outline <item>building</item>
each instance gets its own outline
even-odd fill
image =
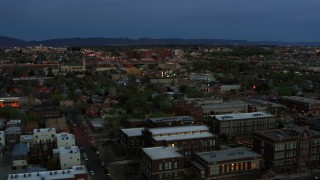
[[[209,122],[208,123],[213,132],[217,133],[219,135],[225,135],[229,138],[240,137],[251,137],[252,132],[255,131],[273,129],[277,128],[277,120],[276,116],[268,113],[262,112],[254,112],[250,113],[240,113],[234,114],[214,115],[210,116]]]
[[[192,157],[194,157],[191,162],[191,166],[192,172],[195,178],[220,179],[238,179],[242,178],[255,179],[249,176],[251,174],[254,176],[253,174],[258,173],[263,163],[262,164],[263,159],[261,155],[249,149],[245,148],[234,148],[236,149],[231,149],[216,151],[197,153]]]
[[[73,167],[74,166],[80,166],[81,164],[80,149],[76,146],[69,146],[67,147],[59,147],[58,149],[54,149],[53,152],[54,156],[58,155],[59,156],[60,166],[61,169],[68,169]]]
[[[63,170],[46,171],[42,172],[25,173],[13,174],[9,174],[7,180],[45,180],[88,180],[88,172],[85,166],[73,166],[71,169]]]
[[[127,146],[128,147],[140,147],[142,144],[142,132],[144,128],[131,128],[127,129],[121,129],[120,132],[120,143]]]
[[[293,113],[303,114],[303,115],[307,113],[318,114],[316,115],[320,114],[320,101],[318,100],[304,97],[294,96],[284,96],[279,99],[279,101],[280,103],[285,105],[289,108],[290,108]]]
[[[82,61],[82,65],[80,64],[76,64],[64,65],[60,66],[60,71],[66,73],[73,72],[71,73],[75,72],[79,72],[82,73],[86,71],[86,61],[84,58]]]
[[[149,118],[147,121],[149,127],[159,127],[176,126],[191,125],[196,123],[195,119],[193,117],[189,116],[175,116],[173,117],[167,117],[153,118]]]
[[[62,147],[75,146],[75,138],[73,134],[63,133],[59,133],[61,134],[56,134],[56,138],[57,146],[58,148]]]
[[[281,104],[269,101],[254,99],[250,99],[249,101],[255,104],[256,104],[257,107],[264,107],[268,108],[264,110],[266,110],[272,114],[276,115],[278,118],[283,119],[285,118],[286,112],[286,106]],[[260,111],[262,110],[260,109],[259,109]]]
[[[19,143],[15,145],[14,146],[12,153],[12,167],[15,168],[25,168],[28,164],[28,153],[29,151],[26,143]]]
[[[319,164],[320,148],[320,131],[311,130],[307,127],[294,127],[296,128],[285,129],[281,129],[262,131],[258,131],[253,133],[253,150],[258,153],[262,154],[263,157],[267,166],[273,169],[279,170],[284,169],[292,169],[303,168],[308,166],[312,163]]]
[[[127,119],[126,122],[126,127],[130,128],[145,127],[147,123],[147,120],[145,119]]]
[[[184,156],[178,152],[178,149],[173,147],[154,147],[150,148],[142,148],[142,152],[140,161],[141,163],[141,171],[144,177],[147,179],[151,180],[166,179],[170,178],[171,179],[183,179],[184,173]]]
[[[34,148],[44,149],[44,150],[49,148],[56,147],[56,129],[54,128],[43,128],[41,129],[34,129],[33,134],[34,144]]]
[[[174,147],[178,147],[183,155],[190,156],[196,152],[200,152],[216,150],[218,148],[218,144],[216,142],[217,136],[209,132],[209,128],[203,124],[198,126],[179,126],[173,127],[155,128],[145,129],[142,131],[143,137],[143,146],[148,147],[163,146],[170,147],[168,146]]]
[[[267,107],[259,105],[258,106],[253,104],[253,103],[245,101],[229,101],[231,102],[227,102],[212,104],[207,104],[201,105],[201,108],[203,112],[203,120],[206,121],[209,119],[209,116],[214,115],[230,114],[245,113],[260,111],[267,111]]]

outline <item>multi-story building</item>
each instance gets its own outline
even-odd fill
[[[56,134],[56,138],[57,146],[58,148],[62,147],[75,146],[75,138],[73,134],[63,133],[58,133],[60,134]]]
[[[142,132],[144,128],[131,128],[127,129],[121,129],[120,134],[120,143],[127,146],[128,147],[140,147],[142,144]]]
[[[197,152],[210,151],[218,149],[218,145],[216,142],[217,136],[209,132],[209,128],[204,125],[199,125],[197,126],[179,126],[173,127],[155,128],[145,129],[142,131],[143,137],[143,145],[146,147],[163,146],[167,146],[178,147],[183,155],[187,156],[191,156],[193,154]]]
[[[68,169],[73,167],[74,166],[80,166],[81,164],[80,150],[79,149],[77,146],[70,146],[66,147],[59,147],[58,149],[54,149],[53,152],[53,154],[57,154],[59,155],[60,167],[62,169]]]
[[[209,122],[208,123],[213,132],[218,133],[216,134],[221,135],[223,134],[230,138],[237,137],[251,137],[252,132],[255,131],[273,129],[277,128],[277,125],[276,116],[268,113],[262,112],[254,112],[252,113],[242,113],[234,114],[214,115],[210,116]]]
[[[296,127],[289,129],[282,129],[263,131],[258,131],[253,133],[253,150],[263,155],[266,165],[274,169],[289,168],[298,168],[304,167],[311,162],[315,163],[319,163],[320,151],[320,131],[311,130],[307,127]]]
[[[88,172],[85,166],[73,166],[72,168],[65,170],[44,171],[43,172],[23,173],[13,174],[9,174],[7,180],[27,180],[25,179],[32,180],[42,180],[46,179],[63,180],[88,180]]]
[[[246,178],[250,178],[250,173],[254,173],[261,168],[262,162],[262,157],[261,155],[246,148],[236,148],[234,149],[230,149],[217,151],[197,153],[192,157],[194,157],[191,163],[192,170],[194,177],[200,178],[217,179],[235,179]]]
[[[56,129],[54,128],[43,128],[41,129],[34,129],[33,133],[34,145],[35,146],[39,146],[43,149],[47,149],[49,147],[54,147],[56,142]]]
[[[211,115],[218,115],[229,114],[246,113],[260,111],[267,111],[267,108],[268,107],[259,105],[259,106],[253,104],[253,103],[246,101],[229,101],[231,102],[226,102],[214,104],[205,105],[201,105],[201,108],[203,112],[203,120],[205,121],[209,120]]]
[[[142,148],[142,152],[140,161],[141,165],[141,171],[143,175],[146,179],[152,180],[163,179],[183,179],[184,173],[184,156],[178,152],[178,149],[174,147],[154,147],[150,148]]]
[[[286,106],[284,105],[269,101],[254,99],[250,99],[249,101],[257,105],[255,106],[258,107],[264,107],[268,108],[264,110],[266,110],[272,114],[276,115],[278,118],[283,119],[285,118],[286,112],[285,114],[286,108]],[[259,110],[261,110],[260,108]]]
[[[284,96],[279,99],[279,101],[280,103],[285,105],[289,108],[290,108],[293,113],[304,114],[309,113],[316,114],[320,114],[320,101],[318,100],[304,97],[294,96]]]
[[[160,127],[173,126],[190,125],[195,124],[196,122],[194,118],[190,116],[176,116],[172,117],[166,117],[154,118],[150,118],[147,120],[149,128],[150,127]]]

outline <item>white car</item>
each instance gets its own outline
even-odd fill
[[[91,176],[94,176],[95,174],[93,170],[90,170],[89,172]]]

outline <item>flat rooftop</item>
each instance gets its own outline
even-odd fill
[[[217,104],[203,105],[201,105],[201,108],[205,110],[208,109],[223,109],[227,108],[242,107],[247,105],[252,104],[252,103],[245,101],[232,101],[230,102],[225,102]]]
[[[160,134],[177,133],[189,132],[200,131],[209,131],[209,128],[205,125],[200,125],[198,126],[182,126],[168,127],[152,128],[148,129],[153,135]]]
[[[318,100],[304,97],[296,96],[284,96],[280,98],[285,99],[286,99],[290,100],[303,102],[305,103],[316,104],[320,104],[320,101]]]
[[[231,149],[216,151],[206,152],[200,153],[196,153],[196,155],[200,157],[203,161],[209,164],[210,163],[224,161],[240,159],[249,158],[261,157],[261,155],[249,149],[245,148],[234,148],[236,149]]]
[[[56,135],[57,141],[61,141],[71,139],[75,139],[74,135],[73,134],[65,133],[59,133],[57,134]]]
[[[43,172],[25,173],[13,174],[9,174],[7,180],[43,180],[43,179],[47,180],[70,179],[75,178],[75,175],[78,174],[86,174],[88,173],[86,168],[84,167],[86,166],[74,166],[70,169],[66,170],[45,171]]]
[[[210,117],[214,118],[220,121],[228,121],[235,120],[252,119],[257,119],[268,118],[277,117],[274,115],[269,113],[263,112],[253,112],[251,113],[239,113],[233,114],[215,115],[210,115]]]
[[[142,148],[142,151],[149,156],[152,160],[165,159],[174,158],[183,157],[183,155],[176,151],[178,150],[178,149],[174,147],[152,147],[150,148]]]
[[[202,133],[186,134],[177,135],[165,136],[161,136],[153,137],[154,140],[159,141],[164,140],[168,141],[179,140],[191,139],[208,138],[212,138],[217,136],[209,132],[204,132]]]
[[[311,134],[312,135],[320,135],[320,132],[315,130],[309,129],[306,127],[295,127],[293,128],[279,129],[263,131],[255,132],[257,133],[271,139],[278,140],[285,138],[296,137],[300,135],[304,130],[308,130]]]
[[[187,121],[193,121],[194,119],[193,117],[189,116],[174,116],[172,117],[167,117],[153,118],[149,118],[148,120],[154,123],[168,122],[172,122]]]
[[[258,103],[259,104],[268,106],[273,107],[285,108],[287,106],[280,104],[269,101],[262,100],[256,99],[250,99],[249,101],[254,103]]]
[[[56,133],[56,129],[54,128],[41,128],[39,129],[35,129],[33,130],[33,134],[40,133],[52,132]]]
[[[70,146],[68,147],[59,147],[58,150],[60,154],[64,154],[75,153],[80,153],[80,150],[78,146]]]
[[[143,132],[144,128],[129,128],[127,129],[121,129],[121,131],[129,137],[138,136],[142,136],[142,130]]]

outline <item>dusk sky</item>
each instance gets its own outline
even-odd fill
[[[40,40],[56,38],[77,37],[108,37],[113,38],[118,37],[139,38],[143,37],[158,38],[179,38],[192,39],[199,38],[244,40],[259,41],[265,40],[294,42],[301,41],[320,41],[320,0],[266,0],[262,1],[256,0],[1,0],[0,11],[0,36],[6,36],[18,38],[25,40]]]

